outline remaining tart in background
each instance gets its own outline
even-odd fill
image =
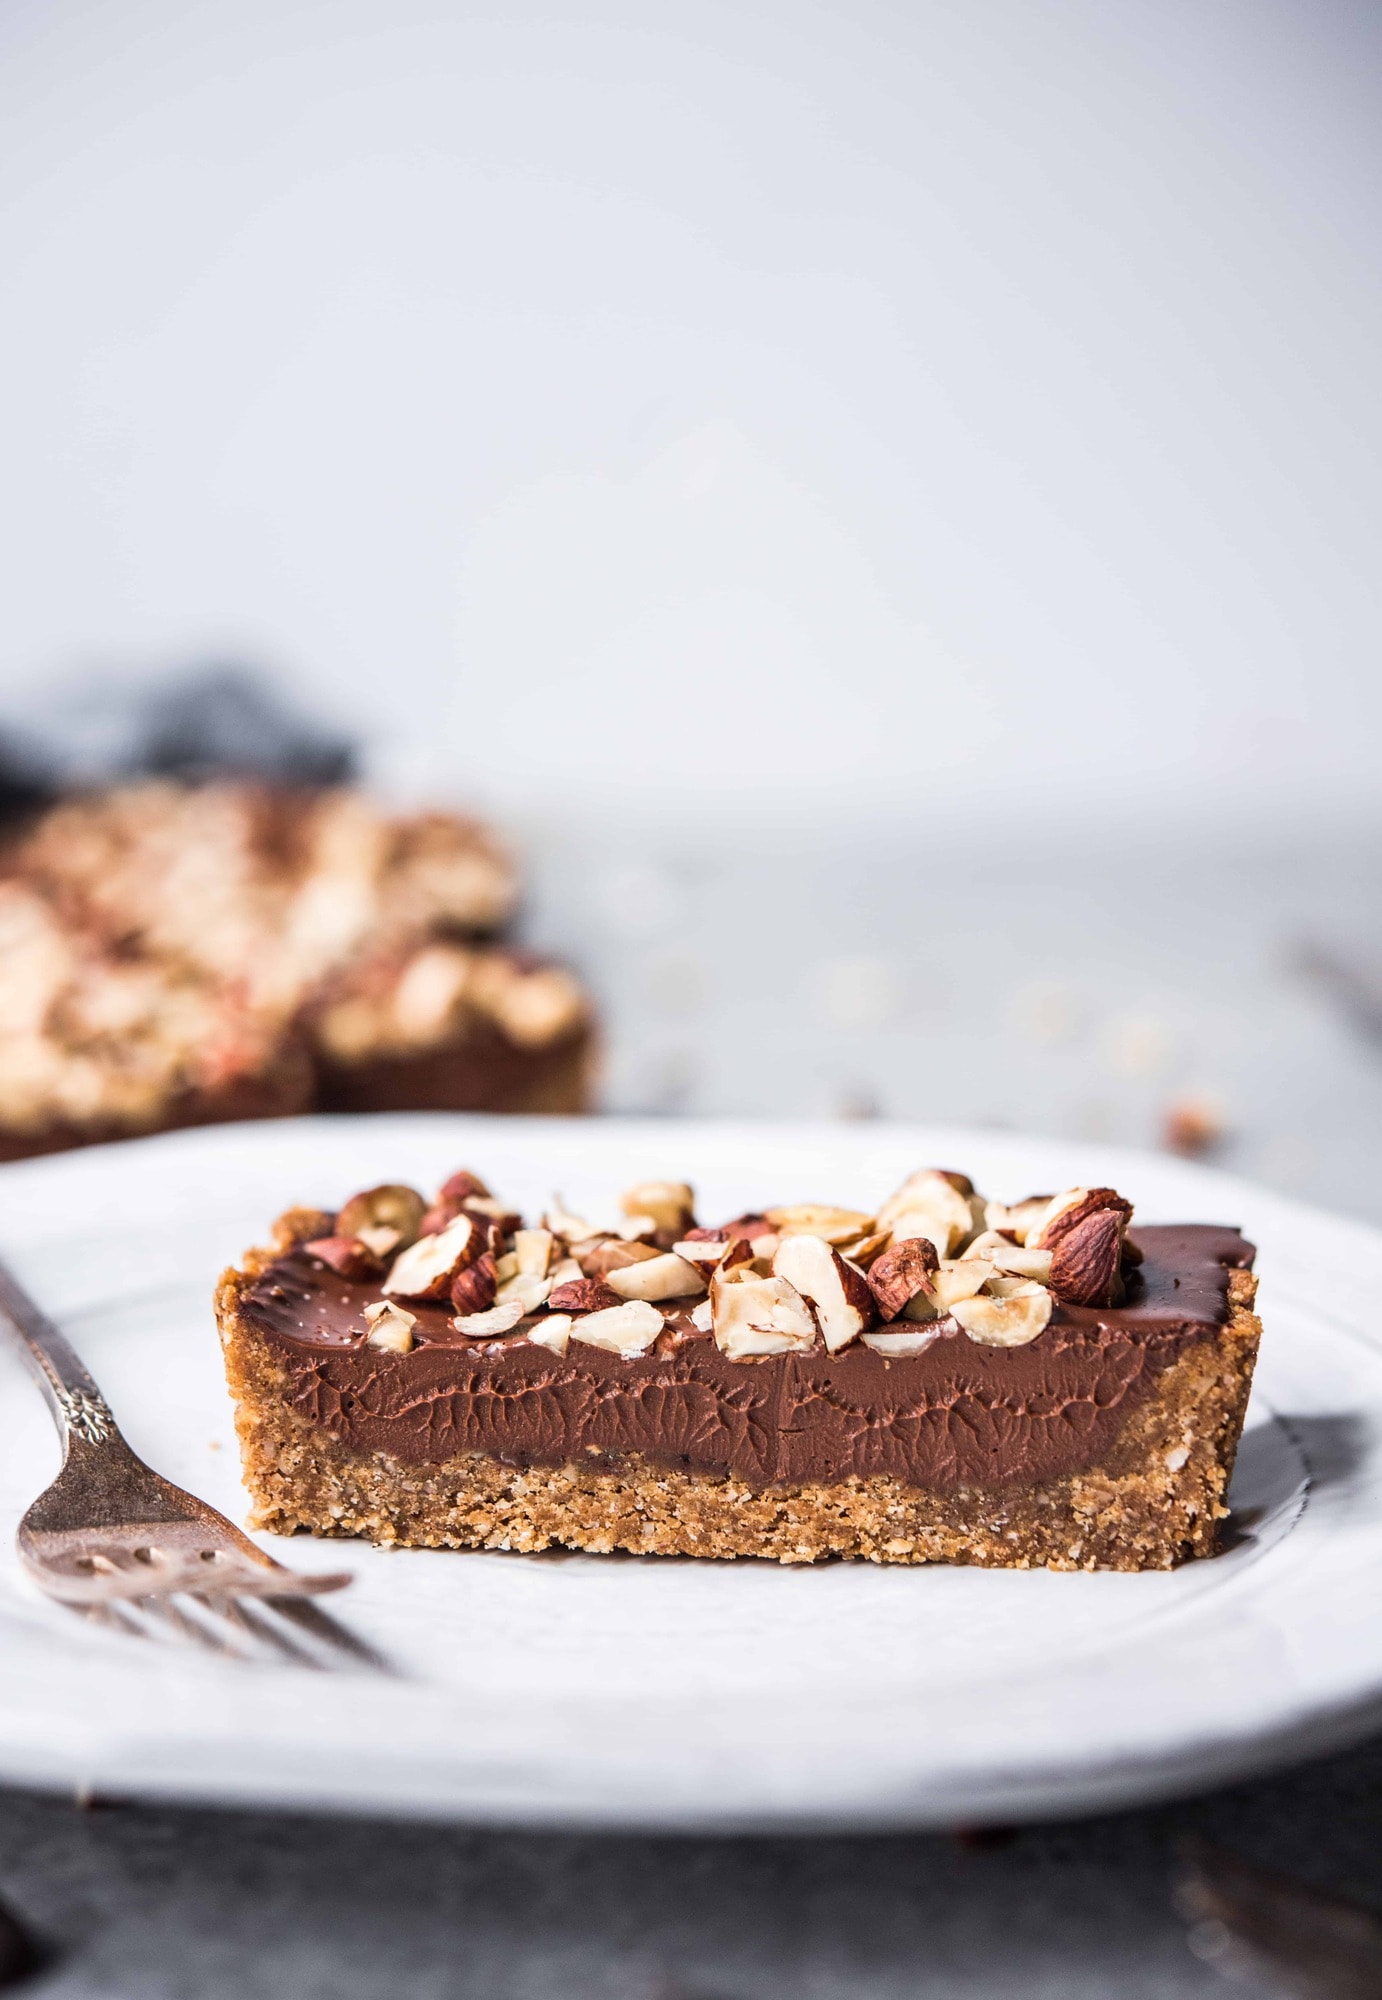
[[[498,942],[517,901],[514,865],[484,826],[441,812],[390,816],[349,788],[296,788],[223,781],[192,785],[153,780],[74,797],[47,811],[0,854],[0,1158],[183,1125],[317,1109],[425,1108],[572,1111],[587,1108],[593,1045],[590,1005],[574,976]]]
[[[1197,1225],[1128,1228],[1132,1207],[1111,1188],[1078,1188],[1008,1206],[983,1200],[963,1175],[923,1169],[871,1213],[809,1202],[772,1208],[709,1228],[696,1223],[689,1186],[648,1182],[627,1191],[618,1223],[600,1229],[556,1203],[531,1227],[466,1170],[428,1200],[404,1185],[366,1189],[335,1212],[295,1210],[220,1283],[216,1308],[256,1526],[419,1545],[537,1550],[550,1546],[802,1562],[830,1555],[1012,1567],[1162,1569],[1214,1551],[1258,1350],[1251,1248],[1234,1229]]]

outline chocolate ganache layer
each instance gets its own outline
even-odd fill
[[[1023,1347],[984,1347],[956,1328],[913,1357],[889,1359],[857,1343],[832,1356],[823,1348],[733,1361],[681,1311],[673,1313],[651,1352],[635,1360],[572,1339],[564,1356],[524,1338],[525,1321],[504,1339],[478,1341],[456,1331],[449,1304],[409,1304],[417,1319],[413,1350],[392,1354],[367,1345],[363,1310],[379,1288],[344,1280],[299,1249],[275,1261],[243,1294],[239,1310],[286,1369],[291,1405],[347,1448],[427,1465],[476,1451],[515,1467],[616,1462],[627,1453],[672,1469],[733,1477],[755,1488],[888,1475],[914,1487],[942,1490],[960,1485],[1023,1486],[1058,1478],[1102,1462],[1126,1420],[1178,1354],[1228,1323],[1229,1271],[1250,1268],[1255,1250],[1232,1228],[1184,1225],[1137,1228],[1145,1262],[1129,1276],[1126,1301],[1116,1308],[1059,1305],[1041,1336]]]

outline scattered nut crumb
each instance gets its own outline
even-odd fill
[[[1204,1096],[1188,1096],[1170,1101],[1163,1115],[1162,1140],[1168,1150],[1189,1158],[1205,1157],[1217,1150],[1226,1136],[1222,1112],[1214,1102]]]

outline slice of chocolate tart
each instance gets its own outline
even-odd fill
[[[618,1221],[602,1228],[555,1205],[530,1224],[466,1170],[431,1199],[403,1185],[364,1190],[337,1212],[292,1210],[218,1287],[217,1312],[255,1526],[421,1546],[614,1551],[807,1562],[828,1556],[1056,1569],[1165,1569],[1215,1549],[1259,1343],[1251,1246],[1232,1228],[1192,1224],[1130,1228],[1132,1206],[1111,1188],[1075,1188],[1008,1206],[984,1200],[962,1174],[922,1169],[871,1213],[825,1204],[788,1204],[712,1226],[697,1224],[689,1186],[644,1182],[622,1196]]]

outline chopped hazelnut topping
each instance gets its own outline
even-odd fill
[[[932,1241],[940,1258],[947,1258],[974,1230],[969,1194],[958,1190],[953,1177],[940,1170],[928,1169],[912,1175],[879,1209],[875,1223],[890,1230],[894,1243],[921,1236]]]
[[[639,1261],[656,1259],[660,1253],[651,1246],[635,1242],[627,1242],[611,1237],[601,1239],[592,1245],[580,1244],[576,1250],[577,1260],[586,1276],[604,1278],[612,1270],[626,1267]]]
[[[868,1230],[872,1218],[859,1212],[818,1203],[802,1203],[767,1210],[765,1219],[779,1236],[804,1234],[819,1238],[836,1247],[857,1238]]]
[[[956,1301],[950,1312],[974,1341],[984,1345],[1008,1347],[1028,1344],[1042,1332],[1049,1321],[1053,1304],[1051,1292],[1030,1282],[1010,1297],[1000,1298],[975,1296]]]
[[[579,1277],[558,1286],[554,1286],[548,1301],[555,1310],[571,1314],[592,1312],[621,1304],[620,1295],[599,1280]]]
[[[953,1325],[947,1320],[939,1320],[927,1326],[910,1326],[903,1322],[893,1322],[886,1327],[870,1330],[862,1336],[862,1343],[885,1358],[903,1359],[911,1358],[923,1352],[937,1340],[945,1336],[947,1329],[953,1333]]]
[[[561,1195],[556,1195],[543,1218],[543,1226],[562,1242],[569,1246],[586,1240],[598,1234],[588,1222],[569,1211]]]
[[[934,1244],[928,1237],[916,1237],[894,1244],[875,1259],[868,1272],[868,1282],[884,1319],[893,1321],[900,1316],[915,1297],[922,1296],[934,1304],[935,1292],[933,1281],[940,1264]]]
[[[486,1233],[472,1217],[461,1215],[436,1234],[420,1238],[396,1259],[383,1288],[386,1294],[418,1299],[441,1298],[448,1295],[455,1276],[482,1255],[486,1245]]]
[[[383,1262],[359,1237],[334,1235],[307,1241],[302,1246],[305,1252],[326,1264],[340,1275],[355,1281],[363,1281],[382,1276]]]
[[[664,1326],[663,1315],[652,1304],[642,1301],[629,1301],[620,1305],[571,1319],[569,1337],[585,1344],[603,1348],[630,1359],[645,1355]]]
[[[689,1184],[666,1181],[647,1181],[635,1184],[620,1197],[620,1209],[626,1218],[649,1221],[653,1232],[661,1233],[668,1240],[681,1235],[694,1224],[694,1194]]]
[[[981,1345],[1019,1347],[1038,1338],[1057,1305],[1096,1307],[1116,1303],[1141,1253],[1125,1236],[1132,1206],[1112,1188],[1076,1188],[1010,1205],[983,1201],[963,1175],[929,1168],[911,1176],[872,1218],[861,1210],[798,1202],[712,1229],[693,1224],[692,1190],[686,1183],[639,1182],[622,1196],[625,1234],[595,1232],[557,1200],[540,1227],[530,1227],[468,1171],[451,1176],[430,1213],[412,1188],[388,1185],[358,1194],[334,1218],[313,1210],[294,1210],[281,1247],[299,1246],[345,1278],[375,1278],[380,1254],[396,1253],[379,1302],[366,1312],[372,1344],[409,1351],[417,1318],[394,1301],[451,1299],[457,1329],[477,1339],[505,1334],[526,1319],[528,1338],[558,1354],[573,1340],[633,1359],[648,1353],[673,1309],[676,1327],[711,1332],[727,1358],[748,1361],[816,1348],[837,1356],[859,1341],[884,1359],[907,1360],[943,1338],[966,1337]],[[868,1257],[867,1271],[846,1250]]]
[[[387,1255],[392,1248],[405,1248],[416,1240],[426,1205],[415,1189],[404,1185],[388,1184],[364,1191],[347,1201],[337,1216],[337,1233],[346,1236],[356,1236],[369,1243],[372,1238],[364,1232],[387,1229],[395,1232],[391,1243],[377,1254]]]
[[[513,1300],[479,1312],[456,1315],[452,1322],[456,1329],[471,1336],[497,1336],[512,1330],[525,1316],[525,1308],[519,1300]]]
[[[491,1253],[486,1252],[477,1259],[475,1263],[459,1271],[451,1283],[450,1298],[459,1316],[487,1311],[496,1303],[497,1279],[495,1260]]]
[[[555,1241],[553,1235],[545,1229],[520,1229],[513,1234],[513,1252],[517,1259],[517,1271],[524,1276],[543,1277],[547,1275]]]
[[[604,1283],[622,1298],[655,1301],[699,1295],[706,1290],[706,1278],[697,1267],[671,1252],[607,1271]]]
[[[793,1234],[783,1237],[772,1259],[773,1276],[787,1281],[813,1308],[828,1352],[840,1352],[872,1323],[876,1313],[874,1299],[865,1276],[844,1260],[825,1238],[811,1234]]]
[[[417,1322],[416,1317],[389,1300],[382,1300],[365,1306],[364,1315],[368,1329],[366,1337],[368,1345],[391,1352],[406,1353],[412,1350],[414,1343],[413,1328]]]
[[[816,1322],[806,1301],[788,1280],[776,1276],[762,1277],[734,1274],[716,1279],[712,1289],[713,1329],[717,1344],[731,1360],[809,1349],[817,1339]]]
[[[534,1312],[545,1303],[552,1289],[551,1279],[519,1273],[497,1285],[496,1302],[503,1305],[515,1300],[522,1302],[524,1312]]]
[[[552,1313],[535,1320],[527,1333],[527,1338],[533,1343],[544,1347],[558,1355],[565,1355],[574,1322],[569,1314]]]

